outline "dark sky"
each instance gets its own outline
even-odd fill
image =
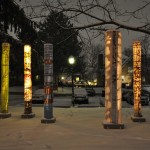
[[[122,34],[123,44],[123,48],[126,47],[132,46],[133,40],[137,40],[140,37],[144,35],[144,34],[133,31],[129,31],[122,29],[120,30]],[[136,9],[137,8],[139,8],[143,3],[144,5],[143,0],[116,0],[117,3],[121,11],[124,10],[132,11]],[[41,4],[41,2],[45,1],[47,0],[21,0],[21,2],[18,1],[20,0],[14,0],[23,7],[28,5],[32,5],[33,6]],[[144,21],[142,19],[138,20],[133,19],[133,18],[129,21],[127,21],[125,17],[123,18],[118,19],[120,20],[116,20],[119,22],[124,21],[124,24],[127,24],[131,26],[137,26],[140,22]],[[92,42],[98,44],[101,39],[99,37]],[[85,24],[86,19],[84,18],[86,17],[83,17],[80,19],[81,23]],[[150,14],[150,5],[149,8],[146,9],[147,12],[145,13]],[[100,3],[105,1],[103,0],[98,0]],[[96,15],[99,16],[99,12],[95,12]],[[87,36],[85,32],[81,32],[83,33],[85,37]],[[30,10],[28,10],[28,13],[26,9],[27,14],[29,14]],[[69,0],[74,2],[76,0]],[[36,11],[38,12],[37,8]],[[48,0],[50,1],[52,0]],[[86,1],[85,2],[86,4]]]

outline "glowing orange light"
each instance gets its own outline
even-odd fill
[[[133,83],[134,99],[134,116],[141,116],[141,111],[140,113],[141,109],[141,45],[140,41],[134,41],[133,46],[133,80],[134,78]]]

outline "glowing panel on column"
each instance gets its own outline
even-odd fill
[[[31,46],[29,45],[25,45],[24,48],[24,101],[31,101],[32,97],[32,87],[31,72]]]
[[[3,43],[2,46],[2,53],[1,68],[1,112],[3,113],[7,113],[8,111],[8,106],[9,90],[9,60],[10,44],[8,43]]]
[[[111,36],[107,31],[105,37],[106,37],[105,44],[105,107],[106,109],[105,118],[107,122],[112,122],[111,113],[112,104],[110,100],[111,98],[110,91],[111,93],[111,87],[108,85],[110,85],[111,73],[111,55],[110,57],[111,53],[111,40],[112,40]]]
[[[118,115],[117,113],[118,123],[122,123],[121,111],[122,105],[122,39],[120,31],[118,34],[118,42],[117,46],[118,44],[117,57],[117,92],[116,90],[117,94],[117,109]]]
[[[105,109],[106,107],[105,119],[107,123],[121,124],[121,111],[122,103],[121,105],[122,91],[121,87],[122,81],[121,77],[122,71],[122,39],[121,34],[119,31],[115,31],[112,30],[108,31],[107,31],[105,35],[106,38],[105,43]]]
[[[134,116],[140,116],[141,114],[140,110],[141,112],[141,45],[140,41],[135,41],[133,44],[133,80],[134,78],[133,83],[134,99]]]

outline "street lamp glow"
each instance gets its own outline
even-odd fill
[[[75,62],[75,58],[72,56],[70,56],[68,60],[69,62],[69,64],[73,65]]]
[[[63,76],[60,78],[63,80],[66,78]]]

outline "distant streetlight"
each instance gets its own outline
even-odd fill
[[[72,56],[70,56],[68,60],[70,65],[73,65],[75,62],[75,58]]]
[[[72,66],[71,70],[72,78],[72,94],[73,106],[74,104],[74,89],[73,78],[73,66],[75,62],[75,58],[72,56],[70,56],[68,60],[69,64]]]

